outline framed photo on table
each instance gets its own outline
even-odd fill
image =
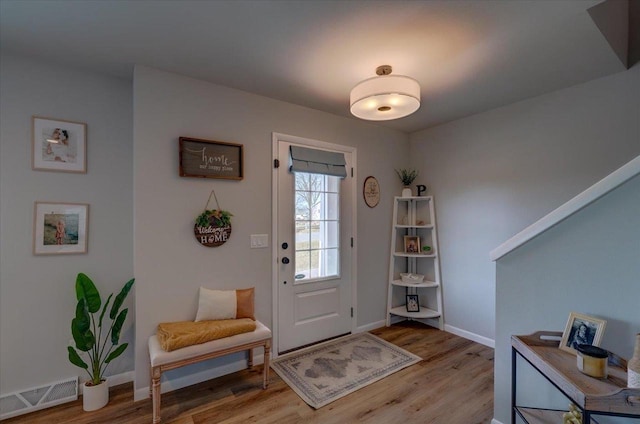
[[[573,354],[577,354],[576,348],[578,344],[586,344],[595,346],[599,346],[602,339],[606,324],[605,320],[600,319],[575,312],[571,312],[564,331],[559,348]]]
[[[86,173],[86,124],[82,123],[56,119],[44,118],[35,116],[31,118],[33,123],[32,136],[32,169],[36,170],[81,173]]]
[[[77,254],[87,252],[88,212],[89,204],[35,202],[34,211],[33,248],[34,255]]]

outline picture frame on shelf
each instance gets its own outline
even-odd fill
[[[88,218],[89,205],[80,203],[64,203],[42,202],[36,201],[34,205],[33,250],[33,255],[82,254],[87,252]]]
[[[407,312],[420,312],[419,295],[415,294],[409,294],[407,295],[406,296],[406,308]]]
[[[409,253],[416,254],[420,253],[420,237],[416,236],[404,236],[404,253]]]
[[[86,173],[87,141],[87,127],[85,123],[33,116],[32,121],[32,169],[42,171],[81,173]]]
[[[603,336],[606,325],[606,320],[601,319],[575,312],[571,312],[564,330],[562,338],[560,343],[559,348],[575,355],[577,354],[576,346],[579,344],[587,344],[595,346],[599,346]]]

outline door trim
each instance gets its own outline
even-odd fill
[[[351,321],[351,332],[355,333],[357,329],[357,211],[357,195],[358,191],[357,176],[357,149],[354,147],[320,141],[296,136],[272,132],[272,159],[271,163],[272,169],[272,246],[272,335],[273,339],[272,346],[278,346],[278,314],[279,310],[278,285],[278,251],[278,174],[277,169],[273,167],[274,160],[278,158],[278,145],[279,141],[294,143],[311,147],[322,148],[351,154],[353,169],[351,189],[352,213],[351,231],[353,240],[351,267],[351,306],[353,313]],[[278,357],[278,349],[272,349],[272,358]],[[288,166],[281,163],[280,166]]]

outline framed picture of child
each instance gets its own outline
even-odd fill
[[[404,236],[404,253],[417,254],[420,252],[420,238],[416,236]]]
[[[563,333],[559,348],[568,352],[577,354],[576,348],[580,344],[599,346],[602,339],[606,324],[605,320],[600,319],[575,312],[571,312]]]
[[[34,116],[32,119],[33,123],[32,150],[32,169],[36,170],[81,173],[86,173],[86,124],[82,123]]]
[[[88,209],[90,205],[77,203],[61,203],[35,202],[34,211],[33,248],[34,255],[64,254],[78,254],[87,252]]]

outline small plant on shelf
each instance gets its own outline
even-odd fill
[[[411,169],[402,169],[398,170],[395,170],[397,174],[402,182],[404,186],[410,186],[416,178],[418,175],[418,171]]]

